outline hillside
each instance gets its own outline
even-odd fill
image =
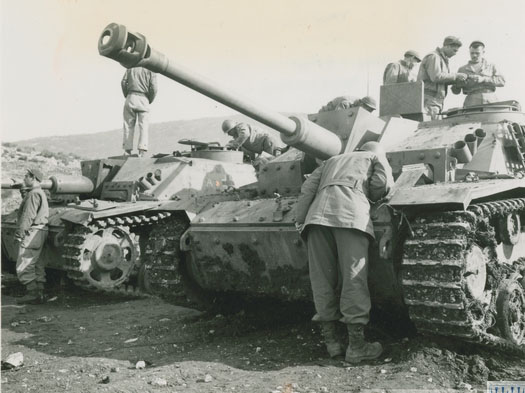
[[[245,121],[258,126],[270,133],[277,134],[277,132],[242,115],[175,121],[151,124],[149,140],[150,146],[149,153],[170,153],[177,150],[186,150],[187,146],[176,143],[181,139],[191,139],[208,142],[213,141],[226,143],[230,138],[221,131],[221,124],[226,118],[231,118],[237,121]],[[62,152],[71,153],[86,158],[100,158],[122,154],[122,129],[88,134],[44,137],[14,142],[18,146],[35,148],[42,151],[47,150],[51,152]]]

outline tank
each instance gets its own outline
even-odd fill
[[[423,113],[423,83],[382,86],[380,118],[360,108],[312,114],[305,118],[293,116],[289,118],[273,112],[177,65],[149,45],[143,35],[130,32],[123,25],[109,24],[99,39],[99,52],[127,67],[143,66],[183,84],[279,131],[283,142],[291,146],[287,152],[261,167],[253,194],[245,198],[221,201],[195,215],[186,230],[161,223],[165,236],[180,237],[180,246],[159,263],[167,273],[165,291],[177,290],[174,286],[182,281],[188,294],[212,305],[229,295],[239,297],[266,297],[291,300],[311,299],[306,246],[295,227],[294,211],[303,181],[323,160],[340,153],[351,152],[369,140],[378,141],[385,148],[396,182],[386,199],[371,207],[376,239],[370,248],[369,285],[374,310],[380,315],[406,316],[419,332],[456,337],[468,341],[523,351],[525,331],[525,240],[521,223],[525,208],[524,152],[525,146],[525,115],[515,101],[450,110],[439,120],[429,121]]]
[[[156,261],[169,255],[170,260],[177,257],[173,252],[175,243],[178,247],[181,233],[187,228],[192,217],[219,201],[236,198],[243,192],[250,193],[249,184],[256,182],[256,172],[252,165],[243,163],[243,153],[226,149],[215,142],[203,142],[185,139],[178,142],[191,148],[187,151],[156,155],[150,158],[140,158],[136,156],[120,156],[81,162],[82,177],[53,177],[42,182],[42,188],[47,190],[50,207],[49,224],[49,235],[42,253],[48,268],[63,271],[78,285],[87,289],[136,295],[146,291],[153,291],[164,283],[166,273]],[[18,252],[18,246],[14,241],[14,234],[17,228],[17,211],[2,216],[2,266],[13,271]],[[2,189],[22,189],[22,183],[2,183]],[[165,226],[178,230],[164,237]]]

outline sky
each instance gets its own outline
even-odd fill
[[[111,21],[126,25],[129,30],[144,34],[151,46],[176,62],[272,110],[283,112],[313,113],[332,98],[342,95],[363,96],[369,94],[378,99],[385,64],[400,59],[406,50],[415,49],[423,55],[439,47],[447,34],[460,37],[465,44],[450,62],[453,71],[468,61],[468,44],[475,39],[486,43],[486,58],[496,64],[506,78],[506,86],[497,91],[500,100],[515,99],[525,105],[525,61],[523,16],[525,12],[525,0],[461,0],[418,0],[317,1],[311,0],[200,0],[186,1],[170,0],[0,0],[0,128],[2,141],[14,141],[43,136],[83,134],[121,128],[124,99],[119,85],[125,69],[114,61],[100,56],[97,49],[98,37]],[[159,75],[159,93],[152,106],[151,121],[156,122],[228,115],[232,110]],[[464,97],[450,94],[445,101],[445,107],[461,106]]]

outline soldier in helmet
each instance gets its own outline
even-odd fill
[[[331,158],[313,172],[303,184],[296,208],[296,225],[306,239],[308,254],[310,277],[316,313],[312,320],[319,322],[328,353],[332,357],[343,355],[345,351],[341,340],[336,333],[337,322],[341,322],[347,326],[349,342],[345,357],[346,361],[356,363],[362,360],[377,358],[382,352],[381,343],[368,343],[364,341],[363,328],[368,323],[371,304],[367,281],[368,269],[368,243],[375,238],[370,213],[370,201],[375,202],[385,196],[393,183],[392,173],[384,152],[377,142],[368,142],[361,147],[360,151],[341,154]]]
[[[366,96],[360,99],[352,96],[341,96],[335,98],[329,102],[319,110],[319,113],[356,107],[362,107],[369,112],[372,112],[378,107],[374,98],[370,96]]]
[[[222,122],[222,130],[230,136],[234,138],[226,144],[226,147],[237,150],[241,149],[246,154],[253,160],[262,153],[265,152],[273,156],[278,156],[281,150],[278,142],[276,138],[247,123],[238,123],[229,119]]]
[[[27,292],[25,296],[18,300],[18,303],[25,304],[25,303],[34,304],[43,303],[43,292],[45,280],[45,263],[40,257],[41,252],[48,234],[47,225],[48,221],[49,211],[47,199],[40,185],[43,178],[42,172],[36,168],[32,168],[27,170],[24,180],[24,186],[26,190],[20,207],[18,211],[18,218],[17,220],[18,228],[15,233],[15,240],[19,245],[18,257],[16,264],[16,270],[19,281],[26,286]]]
[[[383,79],[383,85],[408,82],[412,82],[416,81],[417,77],[417,67],[415,67],[417,63],[421,62],[421,57],[416,51],[412,50],[407,50],[404,55],[404,59],[400,60],[397,62],[388,64],[384,72]]]

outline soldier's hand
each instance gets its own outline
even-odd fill
[[[301,224],[297,222],[295,222],[295,226],[297,231],[302,232],[302,231],[304,227],[304,223]]]
[[[467,74],[463,73],[457,73],[456,76],[456,81],[458,81],[462,82],[467,80],[468,76]]]
[[[478,75],[469,75],[468,80],[470,82],[476,83],[480,83],[482,81],[482,77],[481,77]]]

